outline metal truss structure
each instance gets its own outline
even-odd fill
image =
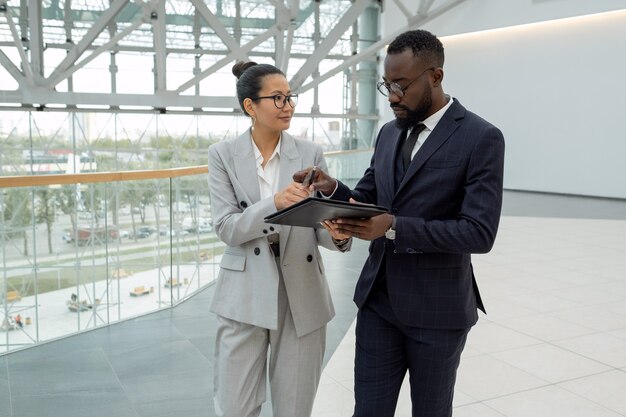
[[[16,89],[0,89],[0,101],[5,109],[118,112],[139,112],[211,114],[232,114],[240,111],[232,94],[225,92],[222,96],[214,93],[226,66],[237,60],[253,60],[274,63],[288,75],[292,89],[299,92],[314,91],[314,101],[309,116],[324,117],[318,105],[317,88],[321,83],[338,74],[357,74],[359,65],[369,62],[375,71],[378,51],[401,31],[418,26],[456,6],[465,0],[421,0],[415,3],[409,0],[78,0],[0,0],[0,76],[7,73]],[[406,24],[399,26],[397,31],[381,38],[378,26],[378,14],[390,7],[398,8],[406,17]],[[369,111],[358,110],[356,99],[357,77],[351,76],[351,97],[344,97],[344,113],[331,116],[370,120],[377,118]],[[126,91],[120,80],[128,71],[138,71],[142,80],[151,79],[151,92]],[[130,57],[141,59],[133,64],[121,64]],[[77,89],[81,75],[83,87]]]

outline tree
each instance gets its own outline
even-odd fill
[[[28,239],[27,230],[32,220],[32,210],[30,193],[28,189],[24,188],[10,188],[5,190],[3,215],[10,236],[23,236],[23,255],[28,257]]]
[[[34,211],[36,223],[43,223],[46,225],[47,235],[47,239],[49,254],[53,254],[52,239],[52,228],[55,218],[55,210],[54,205],[56,204],[56,200],[54,194],[49,187],[35,189],[35,195],[36,197]]]
[[[74,235],[76,231],[77,227],[76,213],[77,203],[77,186],[72,184],[73,185],[63,185],[58,189],[55,190],[55,200],[59,208],[62,213],[68,215],[71,222],[72,228],[72,235]]]

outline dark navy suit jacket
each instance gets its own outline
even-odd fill
[[[370,166],[353,191],[341,183],[332,198],[347,200],[350,196],[359,201],[388,207],[390,213],[396,216],[396,240],[392,241],[382,237],[371,242],[368,257],[357,284],[354,299],[358,307],[362,307],[372,290],[382,262],[385,262],[386,282],[390,302],[397,319],[407,325],[425,328],[444,329],[458,329],[470,327],[477,322],[477,308],[484,310],[471,265],[471,253],[486,253],[493,247],[501,213],[504,155],[504,140],[501,131],[483,119],[467,110],[456,99],[418,151],[399,185],[393,175],[399,168],[397,155],[404,137],[393,121],[384,125],[379,132]]]

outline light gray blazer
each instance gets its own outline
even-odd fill
[[[211,310],[222,317],[270,329],[277,329],[277,300],[279,277],[276,262],[267,240],[268,235],[277,231],[280,235],[280,265],[296,331],[299,337],[324,326],[334,315],[334,309],[324,271],[324,267],[317,245],[337,250],[327,230],[266,224],[263,219],[277,210],[272,196],[261,200],[256,168],[256,163],[249,130],[237,138],[216,143],[209,148],[209,183],[213,221],[217,236],[227,245],[222,258]],[[311,142],[298,140],[283,131],[281,140],[279,190],[291,183],[293,172],[315,165],[328,172],[321,147]]]

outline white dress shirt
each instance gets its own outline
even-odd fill
[[[253,140],[251,134],[251,139],[256,161],[257,173],[257,177],[259,185],[260,194],[260,198],[264,199],[274,195],[278,191],[280,168],[280,152],[281,142],[280,138],[274,150],[274,151],[263,168],[263,156]]]
[[[430,134],[434,129],[445,113],[452,104],[454,99],[450,97],[446,105],[423,121],[422,122],[425,127],[422,131],[418,136],[417,140],[411,154],[411,161],[421,146],[423,145]],[[411,131],[410,129],[407,133],[407,139]]]

